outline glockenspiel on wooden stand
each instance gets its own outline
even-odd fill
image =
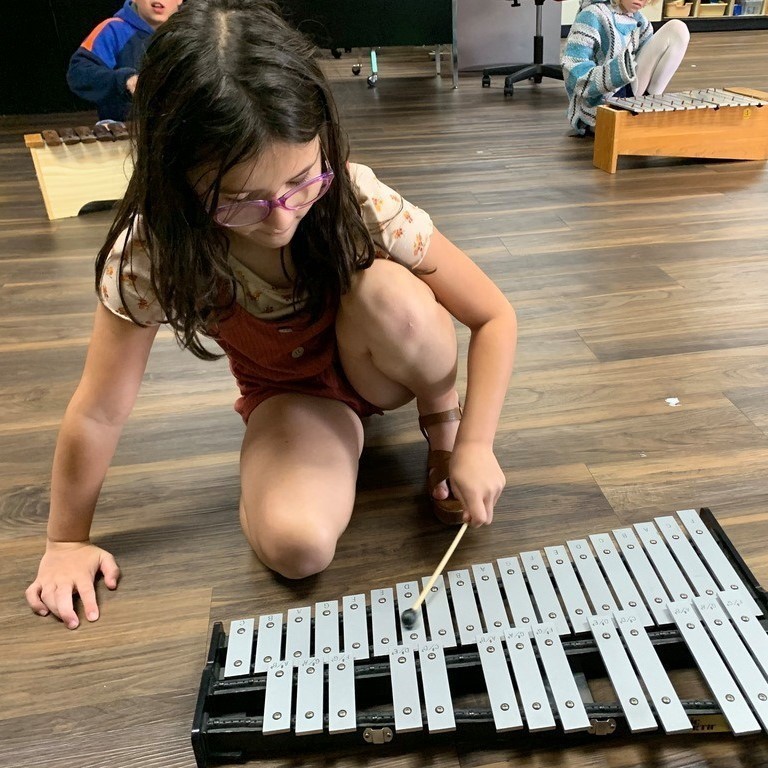
[[[49,220],[76,216],[90,203],[115,201],[122,198],[133,170],[128,130],[124,123],[112,122],[104,125],[98,124],[92,128],[86,127],[51,129],[24,136],[25,144],[30,152]]]
[[[437,581],[421,609],[419,622],[412,630],[403,628],[398,618],[420,593],[418,580],[371,592],[343,597],[279,613],[232,621],[227,634],[219,622],[214,627],[195,712],[192,739],[198,766],[295,751],[367,744],[408,746],[428,738],[461,738],[481,745],[561,733],[588,738],[620,732],[725,732],[736,735],[768,732],[768,599],[709,510],[688,510],[606,533],[449,572]],[[692,669],[701,679],[692,697],[679,692],[675,677],[678,669],[688,678]]]
[[[616,173],[619,156],[627,155],[746,160],[768,160],[768,93],[749,88],[708,88],[668,94],[627,98],[610,97],[597,109],[593,165],[609,173]]]

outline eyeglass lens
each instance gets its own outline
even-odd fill
[[[215,215],[216,220],[221,224],[228,226],[241,226],[259,223],[268,217],[273,207],[283,207],[289,210],[296,210],[310,205],[322,196],[328,188],[331,182],[331,178],[324,176],[310,181],[287,193],[281,198],[282,206],[278,203],[273,203],[263,200],[246,201],[219,208]]]

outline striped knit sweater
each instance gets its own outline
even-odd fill
[[[635,77],[635,57],[639,51],[652,37],[653,31],[651,23],[639,11],[632,15],[625,14],[608,0],[582,0],[581,9],[571,27],[561,59],[566,89],[569,97],[568,121],[578,133],[583,134],[588,126],[593,127],[596,121],[596,110],[606,96],[631,83]]]

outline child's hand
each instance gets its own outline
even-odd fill
[[[43,616],[53,613],[70,629],[74,629],[80,624],[73,603],[73,596],[76,592],[80,596],[87,619],[92,622],[98,619],[99,614],[94,585],[98,572],[103,573],[106,586],[111,590],[117,587],[120,572],[113,555],[87,542],[49,542],[40,563],[36,579],[26,590],[26,599],[32,610]]]
[[[494,507],[506,483],[506,479],[491,448],[485,445],[457,443],[452,453],[450,465],[450,483],[453,493],[462,503],[464,510],[464,521],[469,523],[473,527],[492,523]]]

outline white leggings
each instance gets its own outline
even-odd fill
[[[681,20],[673,19],[668,21],[652,36],[650,40],[638,53],[636,63],[636,77],[632,85],[633,93],[637,96],[646,94],[655,95],[662,94],[681,63],[689,43],[689,32],[687,27]]]

